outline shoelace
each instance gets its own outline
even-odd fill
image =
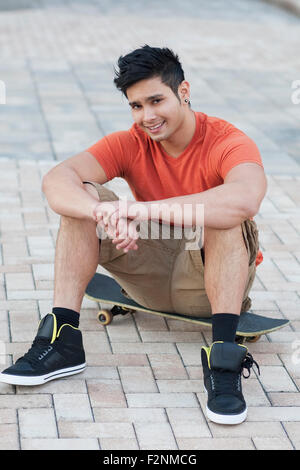
[[[248,352],[242,363],[240,372],[233,372],[231,371],[218,369],[213,371],[211,378],[213,387],[213,391],[215,395],[228,394],[239,395],[241,391],[240,382],[240,375],[242,374],[245,379],[249,378],[251,373],[251,368],[255,365],[257,369],[260,376],[260,370],[258,364]],[[248,370],[248,375],[244,375],[244,369]]]
[[[258,371],[259,376],[260,374],[260,370],[259,366],[255,360],[253,359],[252,355],[248,352],[242,364],[242,374],[245,379],[249,378],[251,373],[251,368],[253,367],[253,363],[255,365]],[[247,369],[248,373],[248,374],[246,377],[244,374],[244,369]]]
[[[35,338],[33,342],[31,347],[26,354],[19,359],[18,360],[23,360],[34,366],[35,365],[39,363],[39,362],[46,353],[52,349],[52,347],[50,344],[50,340],[46,338],[40,337],[36,338]]]

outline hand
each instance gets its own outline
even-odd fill
[[[93,210],[93,218],[97,223],[101,222],[106,226],[110,223],[110,219],[113,214],[118,210],[118,207],[119,201],[110,201],[106,202],[100,202],[96,204]]]
[[[115,248],[119,249],[123,248],[124,252],[127,252],[131,249],[137,250],[138,246],[136,242],[139,237],[139,234],[136,229],[136,223],[128,218],[128,209],[127,204],[120,204],[120,201],[110,201],[106,202],[98,203],[93,210],[94,219],[105,231],[110,238],[113,238],[112,243],[117,244]]]
[[[111,243],[116,244],[116,249],[122,249],[123,247],[124,252],[128,252],[130,249],[137,250],[138,248],[137,241],[139,237],[139,233],[137,232],[136,227],[133,221],[122,217],[123,218],[119,218],[117,225],[116,238],[113,239]]]

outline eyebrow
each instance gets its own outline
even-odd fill
[[[163,94],[157,94],[147,97],[145,101],[148,102],[153,100],[159,98],[163,97]],[[136,104],[138,104],[141,102],[137,101],[136,101],[129,102],[129,105],[132,106]]]

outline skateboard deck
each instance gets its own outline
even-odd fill
[[[114,316],[121,314],[123,315],[137,311],[142,311],[151,314],[164,317],[168,319],[172,319],[179,320],[211,327],[212,325],[212,318],[198,317],[160,311],[149,309],[139,304],[132,299],[130,299],[123,295],[121,286],[111,277],[96,272],[87,287],[85,294],[86,297],[99,303],[112,304],[114,307],[110,310],[100,308],[98,315],[99,322],[103,325],[107,325],[111,323]],[[279,329],[289,324],[289,320],[283,319],[271,318],[254,314],[250,312],[241,313],[237,330],[237,339],[245,340],[254,342],[258,340],[261,335],[269,333]]]

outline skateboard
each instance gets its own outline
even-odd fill
[[[88,285],[85,294],[86,297],[99,303],[111,304],[114,306],[110,309],[100,309],[98,313],[98,320],[103,325],[110,325],[115,315],[125,315],[137,311],[141,311],[158,316],[164,317],[168,319],[174,319],[211,327],[212,325],[212,318],[198,317],[153,310],[144,307],[133,300],[123,295],[121,286],[111,277],[96,272]],[[242,312],[240,317],[236,335],[236,342],[255,342],[264,334],[270,333],[283,327],[289,324],[289,320],[272,318],[262,316],[249,312]]]

